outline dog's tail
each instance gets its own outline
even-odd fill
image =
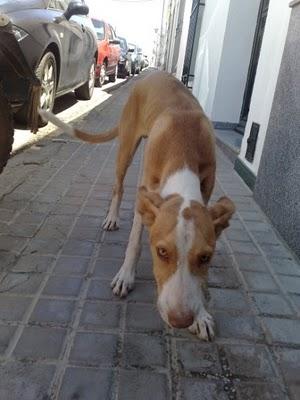
[[[118,136],[118,126],[106,131],[100,133],[94,134],[87,133],[77,129],[66,123],[61,120],[52,113],[45,110],[39,109],[39,113],[44,120],[52,123],[58,127],[62,129],[71,136],[78,138],[86,142],[93,143],[103,143],[111,140]]]

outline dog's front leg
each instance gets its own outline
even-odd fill
[[[189,331],[199,337],[200,339],[204,340],[209,341],[213,340],[214,336],[215,336],[214,329],[215,326],[214,321],[211,315],[207,312],[205,308],[201,308],[192,325],[188,328]]]
[[[141,237],[143,228],[141,215],[137,212],[135,212],[131,231],[127,248],[124,261],[119,271],[114,278],[111,284],[113,289],[113,293],[121,297],[125,297],[128,293],[133,287],[135,276],[135,270],[136,266],[141,250]]]
[[[213,318],[206,310],[205,303],[206,303],[204,294],[201,290],[200,299],[198,311],[197,315],[195,316],[193,324],[187,329],[194,334],[199,338],[203,340],[210,341],[214,339],[215,333],[214,331],[215,325]]]

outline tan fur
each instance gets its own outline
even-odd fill
[[[215,153],[215,143],[212,126],[198,102],[184,85],[171,75],[164,72],[155,72],[137,82],[124,107],[119,124],[110,130],[93,135],[73,128],[63,123],[50,113],[42,112],[43,117],[50,120],[70,133],[85,141],[93,143],[102,143],[117,137],[119,141],[116,168],[116,178],[110,208],[102,226],[107,230],[117,229],[118,214],[123,191],[123,181],[138,145],[143,137],[148,137],[145,149],[142,185],[138,193],[135,216],[124,261],[119,271],[112,281],[113,293],[125,297],[133,285],[135,268],[141,248],[142,223],[148,227],[153,261],[153,269],[158,288],[161,314],[165,320],[178,327],[189,326],[195,320],[191,329],[200,337],[206,339],[213,334],[213,321],[201,302],[201,295],[197,290],[206,283],[210,259],[214,251],[216,240],[223,229],[227,227],[234,210],[232,201],[224,197],[211,207],[206,208],[214,187],[216,166]],[[187,193],[172,192],[172,177],[167,186],[166,193],[172,193],[163,199],[163,189],[169,177],[176,173],[174,182]],[[175,179],[188,179],[186,187]],[[198,176],[200,191],[190,187],[198,182]],[[176,303],[179,297],[183,304]],[[186,305],[191,298],[190,308]],[[169,294],[171,299],[171,309],[169,305]],[[185,209],[181,210],[184,203]]]
[[[155,194],[155,203],[151,203],[153,193],[145,192],[144,188],[139,194],[138,210],[142,215],[144,224],[150,228],[150,242],[153,260],[154,273],[158,286],[159,292],[162,286],[177,269],[177,265],[178,257],[176,249],[176,229],[178,218],[179,210],[183,200],[180,195],[174,195],[169,198],[163,200],[158,194]],[[192,201],[190,207],[183,209],[183,217],[188,220],[192,220],[195,227],[195,235],[192,247],[188,255],[189,263],[189,267],[192,274],[199,277],[205,283],[208,274],[209,262],[205,263],[201,263],[201,257],[204,256],[212,257],[215,248],[216,234],[212,217],[217,212],[213,206],[210,213],[207,209],[199,203]],[[156,249],[161,246],[168,250],[169,258],[166,260],[161,260],[157,253]],[[220,204],[216,204],[219,210]]]
[[[90,134],[77,129],[74,129],[74,136],[84,141],[86,141],[90,143],[103,143],[111,140],[117,137],[119,132],[119,131],[118,127],[116,127],[112,129],[97,135]]]
[[[145,196],[143,192],[140,192],[138,204],[138,210],[142,215],[144,224],[151,228],[150,235],[150,242],[153,261],[153,271],[158,287],[158,291],[160,291],[163,284],[176,270],[177,266],[176,235],[175,228],[176,230],[177,219],[179,210],[182,203],[182,198],[178,195],[171,196],[155,205],[152,203],[151,207],[145,200]],[[162,259],[157,255],[157,247],[162,247],[167,250],[168,255],[168,259]],[[148,215],[153,213],[151,217]]]
[[[189,168],[200,176],[202,184],[201,188],[205,204],[209,199],[214,185],[215,173],[215,155],[213,129],[198,102],[186,87],[171,75],[164,72],[154,72],[138,82],[133,89],[123,110],[119,125],[111,130],[97,134],[91,134],[78,130],[74,131],[75,136],[85,141],[93,143],[102,143],[118,136],[120,145],[117,162],[115,193],[121,194],[123,185],[123,179],[137,147],[142,137],[149,137],[145,153],[145,164],[143,184],[149,189],[154,190],[161,186],[168,176],[186,163]]]
[[[215,154],[215,143],[212,126],[198,102],[184,85],[171,75],[164,72],[154,72],[136,83],[124,107],[118,126],[108,131],[93,135],[74,129],[74,135],[83,140],[93,143],[101,143],[118,137],[119,145],[116,167],[116,177],[111,205],[103,225],[104,229],[112,230],[117,228],[117,219],[123,191],[123,181],[138,145],[143,137],[148,137],[145,149],[142,185],[138,193],[136,212],[124,262],[112,283],[114,293],[124,297],[132,287],[134,280],[134,270],[141,247],[142,223],[148,227],[153,261],[153,268],[160,298],[173,291],[168,289],[172,284],[183,281],[176,280],[182,270],[176,275],[177,268],[188,268],[185,279],[190,279],[198,284],[187,286],[198,288],[206,282],[210,259],[214,251],[217,237],[228,224],[234,210],[234,204],[227,198],[221,198],[214,206],[206,208],[214,186],[216,165]],[[187,201],[188,206],[182,212],[181,207],[184,199],[179,192],[162,198],[160,194],[169,177],[183,168],[189,170],[189,175],[198,177],[203,204],[198,201]],[[181,309],[179,305],[169,310],[169,321],[179,327],[189,326],[197,316],[192,314],[200,311]],[[212,331],[212,323],[207,312],[202,310],[202,316]],[[201,337],[207,337],[206,329],[201,329]]]

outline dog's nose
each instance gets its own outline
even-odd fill
[[[177,313],[169,313],[168,318],[168,320],[171,326],[177,328],[186,328],[193,324],[194,318],[194,317],[192,313],[178,315]]]

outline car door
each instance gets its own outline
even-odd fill
[[[70,21],[77,23],[81,30],[82,38],[82,46],[80,50],[80,58],[77,64],[77,74],[79,82],[87,82],[89,72],[92,62],[96,50],[94,46],[96,41],[93,37],[93,34],[90,26],[89,25],[89,21],[88,17],[76,15],[72,17]]]
[[[85,50],[85,56],[87,60],[91,60],[89,64],[91,65],[91,63],[97,61],[95,58],[96,52],[98,51],[97,38],[96,32],[94,27],[92,21],[89,16],[84,16],[84,24],[86,28],[86,41],[87,39]]]
[[[110,40],[113,40],[113,34],[111,28],[109,24],[106,24],[106,35],[108,46],[108,66],[107,70],[108,73],[112,73],[116,64],[115,62],[114,55],[114,46],[111,42],[110,44]]]
[[[115,67],[118,63],[120,56],[120,45],[118,44],[112,44],[112,50],[113,56],[112,54],[113,59],[113,63]],[[110,27],[112,35],[112,39],[114,40],[118,40],[117,35],[111,25]]]
[[[57,24],[60,24],[60,27],[63,27],[63,31],[60,36],[61,48],[61,57],[59,87],[59,91],[64,91],[65,89],[72,88],[79,84],[82,80],[82,75],[80,67],[79,67],[84,55],[84,33],[79,20],[74,16],[69,20],[66,19],[63,14],[66,11],[71,0],[50,0],[48,8],[60,11],[60,16],[55,20]]]

